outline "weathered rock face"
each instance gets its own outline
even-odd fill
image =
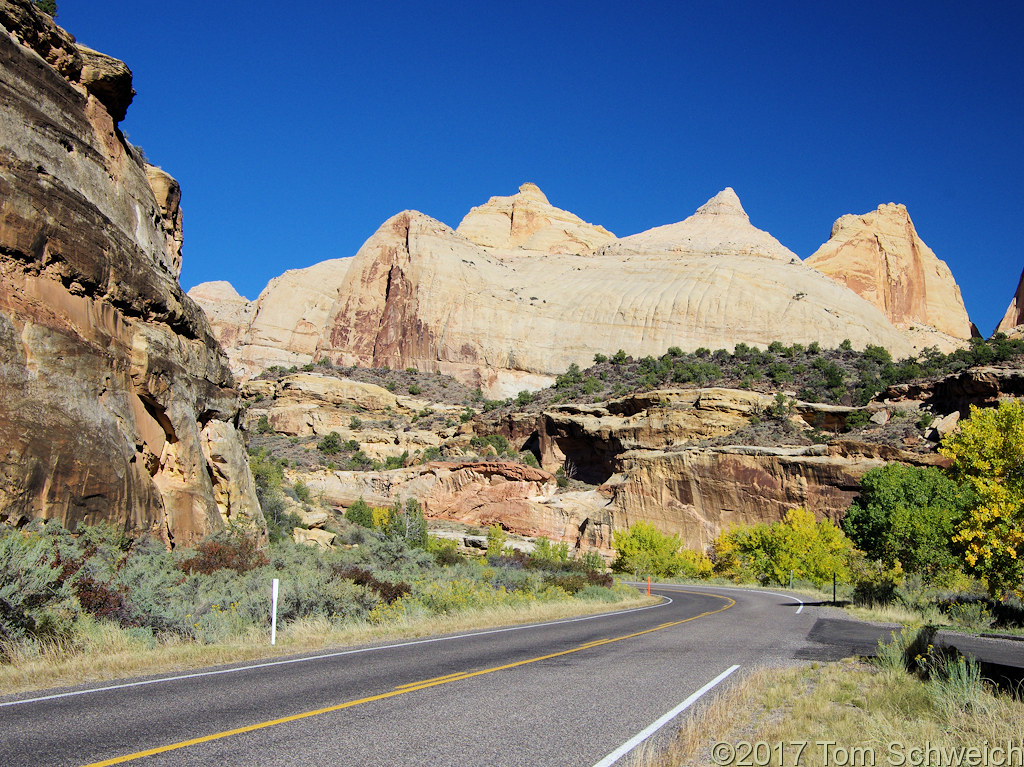
[[[472,208],[456,229],[456,233],[482,247],[498,249],[521,249],[538,252],[572,254],[586,253],[601,245],[615,241],[615,236],[604,228],[587,223],[573,214],[550,205],[546,196],[535,184],[527,183],[522,185],[516,195],[506,197],[494,196],[484,205]]]
[[[428,407],[439,414],[449,414],[453,424],[463,409],[438,403],[430,403],[407,396],[398,396],[379,386],[347,379],[310,373],[296,373],[276,382],[260,380],[246,382],[241,385],[242,393],[258,399],[251,404],[244,417],[243,427],[250,430],[256,429],[260,419],[264,416],[274,432],[292,437],[323,436],[336,431],[343,441],[356,440],[364,453],[374,459],[385,459],[441,446],[445,440],[454,438],[458,430],[456,426],[447,427],[440,433],[431,430],[410,427],[405,429],[387,428],[386,424],[396,416],[416,414]]]
[[[926,407],[939,417],[958,413],[960,417],[967,417],[971,405],[979,407],[996,407],[1001,400],[1024,398],[1024,370],[1012,367],[985,366],[972,368],[936,380],[919,383],[895,385],[880,393],[876,399],[886,403],[902,403],[911,402],[920,407]]]
[[[849,338],[856,347],[880,343],[899,358],[928,345],[950,346],[960,342],[934,330],[894,326],[881,310],[817,269],[810,268],[768,234],[753,227],[732,189],[723,190],[687,220],[621,239],[550,205],[537,187],[525,184],[517,195],[493,198],[467,215],[456,231],[422,214],[407,210],[386,222],[346,264],[347,273],[328,263],[290,274],[288,291],[276,296],[269,285],[247,327],[221,334],[236,373],[247,377],[268,364],[301,365],[324,355],[339,364],[406,367],[450,374],[496,398],[546,386],[571,363],[588,364],[595,353],[611,353],[620,348],[635,356],[663,354],[667,348],[732,348],[737,342],[765,346],[773,341],[834,346]],[[220,317],[232,311],[200,295],[200,285],[193,294],[222,327]],[[927,310],[937,312],[946,295],[929,281]]]
[[[129,150],[114,125],[130,101],[131,77],[123,63],[81,48],[27,0],[0,0],[0,22],[11,35],[0,34],[0,93],[5,106],[0,115],[0,445],[0,520],[16,522],[35,517],[59,519],[69,526],[106,520],[134,531],[150,531],[173,543],[187,542],[223,526],[226,518],[246,519],[260,529],[264,527],[244,452],[231,425],[239,408],[230,371],[201,310],[183,294],[176,280],[180,261],[180,214],[173,180],[151,173],[167,190],[158,201],[142,163]]]
[[[248,378],[273,365],[292,367],[313,361],[316,350],[327,323],[328,314],[338,298],[338,290],[344,279],[351,262],[350,257],[325,261],[304,269],[290,270],[270,282],[255,301],[250,302],[240,296],[228,282],[201,283],[190,290],[189,294],[209,315],[217,338],[227,352],[233,371],[243,378]]]
[[[1020,335],[1021,331],[1021,326],[1024,325],[1024,272],[1022,272],[1016,291],[1003,318],[996,329],[997,332],[1002,332],[1007,334]]]
[[[248,329],[255,309],[254,304],[238,294],[231,284],[225,281],[217,281],[199,284],[188,291],[188,296],[202,308],[207,316],[214,335],[225,350],[233,351],[237,349],[241,337]]]
[[[883,445],[840,441],[825,445],[782,447],[702,447],[698,440],[730,434],[770,407],[774,398],[749,391],[715,388],[694,390],[658,390],[590,406],[561,406],[536,418],[513,421],[504,428],[515,444],[528,446],[540,455],[542,465],[550,469],[561,465],[572,466],[577,477],[601,485],[597,492],[608,500],[606,510],[614,530],[642,520],[680,535],[690,548],[706,548],[719,532],[731,525],[778,521],[791,509],[802,506],[821,518],[840,519],[858,490],[859,479],[870,469],[892,461],[928,466],[943,459],[931,454],[922,455]],[[849,409],[797,402],[792,411],[793,426],[827,424],[830,418],[841,419]]]
[[[616,522],[623,526],[644,520],[667,532],[678,533],[689,548],[706,549],[719,532],[733,525],[780,521],[790,509],[803,507],[821,518],[840,520],[859,490],[859,481],[868,470],[893,460],[919,465],[933,463],[935,458],[888,449],[883,459],[871,445],[862,452],[855,446],[816,446],[795,448],[761,448],[751,447],[691,448],[674,451],[637,451],[621,455],[620,472],[606,483],[620,512]]]
[[[773,340],[834,345],[849,337],[856,345],[883,343],[897,355],[909,353],[912,346],[872,305],[800,262],[751,253],[747,248],[738,253],[638,252],[622,244],[608,245],[592,257],[485,250],[463,239],[446,226],[419,213],[406,212],[389,220],[357,253],[331,313],[317,353],[342,364],[410,366],[449,374],[500,396],[544,385],[571,363],[587,364],[595,353],[623,348],[636,355],[663,354],[668,346],[730,348],[738,341],[766,345]]]
[[[361,498],[370,505],[387,506],[398,500],[417,498],[428,518],[447,519],[484,527],[494,524],[526,536],[544,536],[556,541],[567,541],[578,547],[610,551],[614,516],[608,497],[595,493],[556,494],[557,486],[554,476],[545,471],[510,462],[491,461],[474,463],[433,462],[425,465],[383,472],[325,472],[303,475],[303,480],[315,495],[322,495],[329,504],[346,507]]]
[[[841,216],[834,224],[830,238],[805,262],[850,288],[880,309],[893,324],[902,329],[918,328],[927,335],[928,328],[953,340],[935,344],[947,349],[972,336],[972,328],[957,285],[949,269],[920,238],[904,206],[890,203],[866,214]]]
[[[697,209],[695,214],[680,222],[659,227],[621,239],[622,248],[641,253],[683,253],[701,255],[738,255],[762,257],[787,262],[799,262],[799,258],[769,234],[752,226],[734,190],[728,187]]]

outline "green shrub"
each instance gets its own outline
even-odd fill
[[[340,435],[337,431],[333,431],[326,435],[318,442],[317,447],[320,452],[325,455],[335,455],[342,451],[342,440]]]
[[[299,479],[293,484],[293,490],[298,500],[304,503],[309,503],[311,499],[311,494],[307,485]]]
[[[499,525],[494,523],[489,526],[487,533],[487,547],[486,549],[488,558],[493,557],[501,556],[504,551],[507,538],[506,531]]]
[[[258,418],[256,431],[260,434],[265,434],[274,431],[266,414],[264,414]]]
[[[1,526],[0,531],[0,657],[4,656],[4,644],[27,638],[44,637],[65,632],[76,612],[70,584],[62,577],[62,569],[55,557],[55,547],[47,535]]]
[[[34,4],[39,10],[55,19],[57,18],[58,13],[56,0],[33,0]]]
[[[396,499],[383,532],[389,537],[402,540],[408,547],[423,549],[427,547],[428,537],[426,520],[419,503],[414,499],[408,499],[404,506]]]
[[[415,383],[408,385],[408,393],[412,395],[418,395],[422,393],[422,388]]]
[[[571,363],[565,373],[557,376],[555,382],[554,387],[558,389],[570,388],[580,383],[582,379],[582,373],[577,363]]]

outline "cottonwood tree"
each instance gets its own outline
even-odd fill
[[[1010,590],[1024,592],[1024,403],[1014,400],[1003,402],[996,408],[980,409],[972,405],[969,418],[960,422],[959,429],[944,439],[939,451],[952,460],[951,474],[954,479],[970,487],[977,496],[966,511],[953,540],[963,546],[965,560],[973,571],[985,578],[991,595],[998,598]]]

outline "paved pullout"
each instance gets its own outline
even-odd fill
[[[745,669],[809,656],[817,610],[787,595],[709,587],[655,586],[667,602],[650,608],[596,617],[402,643],[254,665],[104,689],[79,688],[44,700],[42,694],[0,699],[0,764],[10,767],[133,763],[143,765],[282,765],[593,765],[732,665]]]

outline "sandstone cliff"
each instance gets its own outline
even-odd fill
[[[304,269],[289,270],[270,281],[257,299],[251,302],[240,296],[228,282],[220,281],[200,284],[192,288],[188,295],[200,305],[209,316],[217,339],[226,350],[233,372],[243,378],[248,378],[271,366],[291,367],[312,361],[332,307],[338,298],[338,289],[344,280],[352,258],[342,258],[325,261]]]
[[[534,184],[524,184],[516,195],[495,198],[472,210],[455,230],[418,212],[406,211],[385,222],[352,258],[286,274],[287,292],[271,284],[248,314],[228,323],[220,320],[235,310],[232,296],[221,305],[208,286],[197,286],[192,293],[213,318],[236,372],[246,378],[268,364],[299,365],[325,356],[338,364],[405,367],[450,374],[496,398],[546,386],[571,363],[588,364],[595,353],[609,354],[620,348],[635,356],[662,354],[669,346],[729,348],[740,342],[764,347],[774,340],[835,346],[848,337],[857,348],[872,343],[886,346],[896,358],[933,344],[947,348],[960,342],[946,333],[970,328],[953,279],[929,277],[944,267],[913,233],[910,246],[921,268],[905,273],[888,272],[916,297],[918,278],[927,288],[925,300],[901,304],[900,327],[883,314],[892,304],[875,306],[841,283],[806,265],[770,235],[752,226],[733,189],[723,190],[686,220],[621,239],[552,205]],[[919,303],[943,330],[910,328],[907,318]],[[958,309],[940,309],[952,294]]]
[[[1012,299],[1004,316],[996,329],[996,332],[1018,335],[1020,334],[1020,326],[1024,325],[1024,273],[1023,271],[1016,290]]]
[[[620,239],[624,250],[642,253],[682,253],[694,255],[729,256],[737,255],[758,256],[790,263],[799,262],[799,258],[769,234],[751,225],[738,197],[731,187],[727,187],[698,209],[695,214],[680,222],[662,226]]]
[[[5,108],[0,113],[0,442],[5,448],[0,474],[0,520],[18,522],[35,517],[58,519],[69,526],[106,520],[133,531],[151,531],[171,543],[188,542],[238,517],[263,530],[264,524],[234,422],[239,406],[230,371],[202,311],[179,288],[181,221],[178,186],[167,174],[143,164],[115,127],[132,100],[131,73],[123,63],[80,46],[27,0],[0,0],[0,90]]]
[[[844,215],[834,223],[830,238],[805,262],[850,288],[879,308],[895,326],[922,336],[917,342],[928,346],[929,331],[935,338],[935,344],[945,351],[955,348],[958,341],[971,338],[972,328],[957,285],[947,265],[921,240],[904,206],[890,203],[864,215]]]
[[[348,380],[338,374],[300,373],[242,385],[252,398],[245,422],[252,429],[263,415],[274,434],[260,437],[290,457],[290,480],[302,480],[314,496],[341,510],[360,498],[379,507],[416,497],[430,519],[481,527],[496,523],[518,535],[546,537],[611,554],[611,533],[640,520],[679,534],[690,548],[704,548],[730,524],[780,520],[791,508],[804,507],[821,517],[839,520],[852,501],[863,473],[890,460],[926,466],[942,460],[934,454],[840,437],[825,444],[810,444],[811,427],[842,432],[848,416],[859,408],[792,401],[788,418],[790,442],[761,447],[744,444],[741,430],[765,417],[778,402],[773,394],[726,388],[659,389],[589,404],[566,404],[458,423],[466,405],[410,399],[375,385]],[[924,405],[938,418],[951,398],[901,390],[866,408],[879,428],[891,419],[910,425],[921,420]],[[389,470],[338,470],[332,462],[348,463],[343,457],[321,457],[316,449],[320,437],[335,430],[342,440],[374,458],[401,457],[405,465]],[[476,438],[497,433],[506,436],[515,450],[533,452],[542,468],[531,468],[498,456]],[[563,489],[554,473],[563,470],[573,478]],[[428,450],[446,460],[422,460]]]
[[[456,230],[459,235],[480,246],[497,249],[520,249],[548,253],[581,254],[615,240],[615,236],[602,227],[586,223],[576,215],[552,206],[545,195],[534,183],[521,184],[517,195],[492,197],[486,204],[471,209]]]

